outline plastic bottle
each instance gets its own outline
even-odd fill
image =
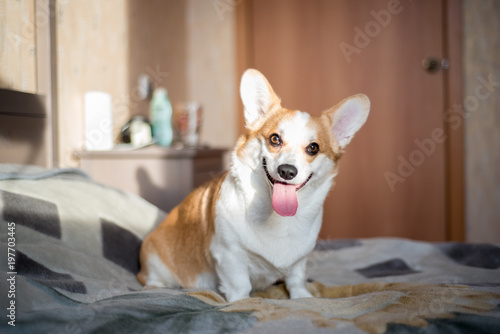
[[[162,146],[171,146],[173,136],[172,121],[172,106],[168,97],[166,89],[160,87],[155,90],[150,105],[150,118],[152,125],[152,130],[153,138],[156,144]]]

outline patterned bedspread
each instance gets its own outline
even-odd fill
[[[255,292],[251,298],[229,303],[213,291],[199,290],[145,289],[134,279],[138,268],[138,251],[142,239],[166,215],[139,197],[94,183],[77,170],[45,170],[18,166],[0,165],[0,270],[3,276],[0,282],[0,333],[317,333],[500,333],[500,244],[430,243],[391,238],[319,241],[308,262],[308,288],[316,298],[289,300],[283,284],[278,282],[265,291]]]

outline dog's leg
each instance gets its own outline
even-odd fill
[[[228,302],[232,302],[240,299],[249,298],[249,294],[252,288],[247,267],[246,262],[235,256],[228,250],[226,254],[217,261],[216,270],[219,280],[219,291],[224,294]]]
[[[305,285],[305,277],[307,257],[304,257],[298,261],[293,265],[285,278],[285,283],[291,299],[302,298],[313,297],[311,293],[307,289]]]

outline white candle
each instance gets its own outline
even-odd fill
[[[102,92],[90,91],[85,94],[85,106],[84,110],[85,114],[85,148],[88,150],[109,150],[113,148],[113,137],[112,114],[112,99],[110,94]]]

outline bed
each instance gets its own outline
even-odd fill
[[[3,274],[0,284],[0,333],[7,333],[344,333],[500,333],[500,244],[432,243],[393,238],[320,240],[309,258],[307,287],[316,298],[289,300],[282,282],[278,282],[266,290],[253,293],[251,298],[229,303],[214,291],[157,288],[151,289],[143,288],[134,278],[139,268],[138,252],[142,239],[165,217],[165,213],[137,196],[96,183],[78,169],[43,169],[38,167],[15,165],[0,165],[0,269]]]

